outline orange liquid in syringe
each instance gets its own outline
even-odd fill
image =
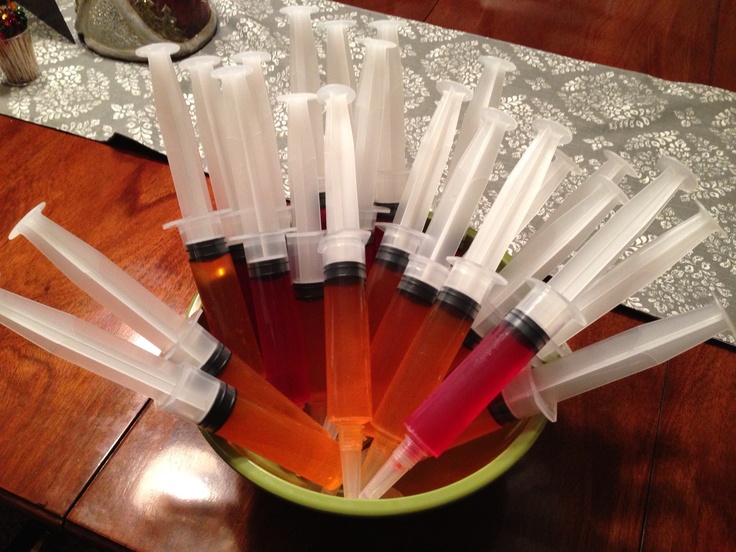
[[[327,407],[327,416],[329,420],[361,425],[370,421],[372,410],[372,402],[370,388],[370,355],[367,306],[366,308],[364,279],[359,277],[339,277],[326,281],[324,290],[325,306],[325,316]]]
[[[393,297],[387,310],[386,315],[371,343],[371,369],[373,402],[374,408],[378,407],[400,365],[419,330],[431,310],[431,303],[413,294],[394,289]]]
[[[312,418],[263,377],[258,374],[243,361],[237,357],[233,355],[227,365],[216,377],[221,380],[236,388],[240,393],[246,393],[250,396],[258,397],[259,402],[274,410],[294,419],[303,424],[306,429],[322,430],[321,425],[317,424]]]
[[[259,398],[254,393],[253,400],[239,393],[234,407],[229,417],[216,434],[229,442],[262,456],[295,473],[329,490],[335,490],[341,483],[342,471],[339,447],[324,429],[310,430],[293,418],[265,407]]]
[[[211,333],[237,356],[259,373],[263,374],[263,364],[257,340],[240,287],[239,281],[229,252],[214,259],[190,261],[190,265]]]
[[[320,282],[319,287],[319,293],[309,295],[301,292],[302,288],[310,286],[297,284],[294,291],[298,291],[296,305],[300,323],[304,332],[305,349],[310,388],[310,396],[307,408],[314,418],[319,421],[323,421],[326,414],[326,372],[325,314],[323,289]]]
[[[403,268],[395,264],[383,260],[378,256],[374,261],[366,283],[366,293],[368,305],[369,319],[369,326],[371,339],[374,338],[396,292],[397,287],[403,275]]]
[[[452,306],[440,301],[433,306],[428,317],[415,337],[374,415],[373,426],[382,432],[396,437],[400,443],[405,433],[403,423],[406,419],[440,383],[445,376],[473,321],[473,317]]]

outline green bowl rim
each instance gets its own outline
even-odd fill
[[[204,436],[216,452],[236,471],[261,488],[290,502],[316,510],[350,516],[377,517],[415,513],[444,505],[469,495],[492,482],[502,475],[528,451],[540,434],[546,423],[546,418],[540,415],[523,421],[520,431],[509,445],[495,458],[481,469],[458,481],[435,490],[411,496],[373,500],[351,499],[325,494],[296,485],[281,478],[255,463],[224,442],[216,440],[211,434],[203,431]]]

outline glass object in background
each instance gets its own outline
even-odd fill
[[[178,44],[180,48],[175,58],[187,57],[202,48],[215,34],[217,27],[217,15],[207,0],[76,0],[76,13],[75,28],[81,39],[91,50],[103,56],[132,61],[141,61],[134,53],[138,47],[152,43],[171,42]]]

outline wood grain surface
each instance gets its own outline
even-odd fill
[[[0,139],[6,146],[5,158],[14,169],[5,171],[0,193],[3,208],[0,223],[0,287],[78,316],[126,338],[135,337],[131,331],[72,284],[22,236],[10,241],[6,238],[12,228],[32,208],[43,201],[48,204],[43,213],[107,255],[136,278],[182,312],[193,293],[193,285],[186,271],[186,259],[169,235],[165,240],[161,224],[175,216],[176,203],[166,166],[114,150],[108,146],[0,116]],[[1,326],[0,328],[0,365],[3,371],[0,380],[0,455],[0,487],[2,494],[28,508],[59,523],[144,405],[146,399],[61,361]]]

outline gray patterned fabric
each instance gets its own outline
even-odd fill
[[[584,174],[569,177],[512,246],[517,249],[562,199],[603,162],[603,150],[610,149],[632,162],[640,172],[640,179],[627,178],[621,185],[630,198],[657,175],[656,160],[666,154],[687,163],[702,180],[696,192],[678,194],[628,252],[634,250],[698,211],[693,199],[700,201],[725,229],[725,235],[710,237],[662,277],[626,301],[626,305],[659,318],[712,302],[713,292],[736,320],[736,119],[736,94],[710,86],[667,81],[413,21],[405,21],[400,33],[406,100],[407,159],[412,160],[439,95],[434,85],[438,79],[453,79],[474,87],[481,72],[479,55],[493,55],[512,61],[518,70],[507,76],[501,107],[520,121],[517,129],[507,135],[488,191],[480,203],[473,223],[476,227],[490,207],[496,190],[534,135],[530,123],[539,116],[557,120],[572,129],[573,141],[562,149],[576,160]],[[118,133],[159,152],[164,152],[155,117],[146,65],[103,59],[79,44],[72,44],[35,19],[30,24],[43,77],[24,88],[0,87],[0,113],[101,141]],[[278,9],[298,2],[210,0],[219,17],[219,31],[201,53],[219,55],[227,65],[232,55],[244,50],[266,50],[272,57],[265,70],[273,101],[277,131],[284,146],[286,125],[284,107],[274,99],[289,89],[288,22]],[[352,19],[358,23],[350,31],[356,72],[362,64],[362,47],[354,39],[375,34],[366,24],[386,16],[323,0],[308,2],[320,8],[313,20]],[[74,0],[58,1],[69,26],[73,28]],[[188,80],[181,79],[188,102],[193,105]],[[320,53],[324,57],[324,36],[317,30]],[[733,345],[736,341],[730,334],[718,338]]]

